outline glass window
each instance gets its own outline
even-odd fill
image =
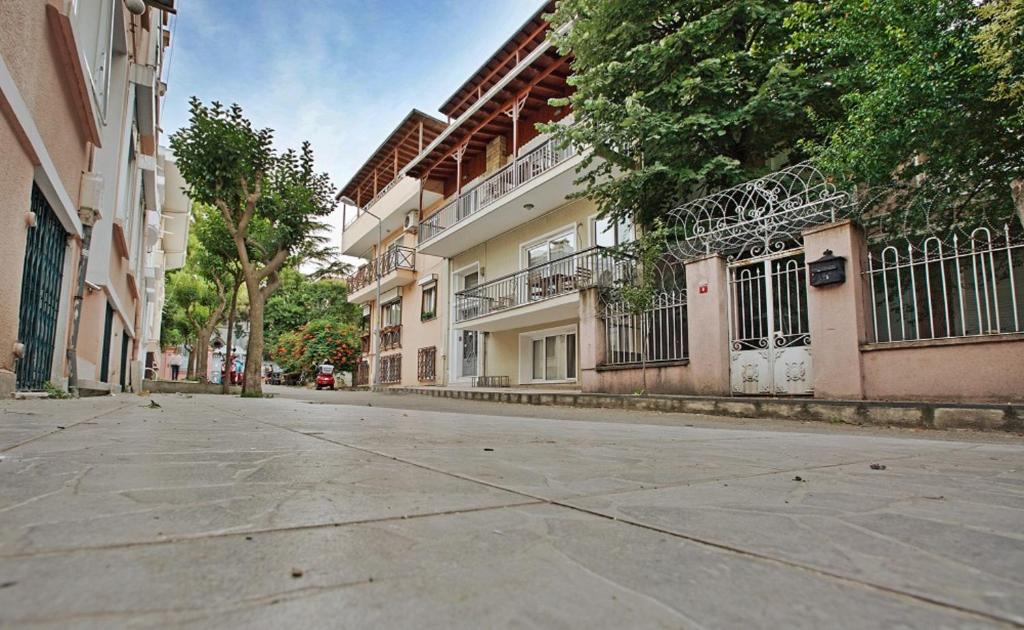
[[[531,340],[531,352],[532,379],[536,381],[556,381],[576,378],[577,366],[576,337],[575,333],[542,336]]]
[[[607,247],[614,247],[635,240],[635,229],[631,221],[627,217],[619,221],[614,221],[609,217],[595,218],[592,223],[594,243],[598,246]]]
[[[384,327],[396,326],[401,324],[401,301],[395,301],[382,306],[382,321]]]
[[[532,267],[573,254],[576,249],[576,238],[575,231],[570,231],[547,239],[542,242],[530,246],[525,249],[527,267]]]
[[[436,285],[431,285],[422,289],[421,319],[426,320],[436,318],[436,307],[437,289]]]
[[[85,60],[86,72],[94,93],[101,114],[105,119],[107,96],[109,90],[111,57],[113,50],[114,3],[107,1],[100,2],[83,0],[77,0],[74,7],[73,28]]]

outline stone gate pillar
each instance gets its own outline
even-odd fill
[[[596,366],[604,362],[606,354],[606,342],[600,310],[600,292],[598,288],[592,287],[581,291],[579,295],[579,355],[578,364],[579,382],[583,392],[596,392],[601,391],[600,383],[596,371]]]
[[[862,273],[866,259],[866,242],[862,231],[852,220],[845,220],[803,231],[805,259],[809,263],[822,256],[826,250],[831,250],[834,255],[846,257],[846,281],[842,284],[819,287],[810,286],[810,270],[808,269],[807,303],[813,360],[813,384],[815,397],[837,399],[863,399],[864,393],[860,345],[866,341],[868,309],[864,278]]]
[[[729,395],[729,367],[728,288],[726,262],[720,255],[715,254],[687,262],[685,268],[687,292],[687,317],[690,371],[693,375],[694,393],[709,395]]]

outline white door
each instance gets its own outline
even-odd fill
[[[456,350],[455,374],[453,379],[461,381],[466,381],[481,375],[480,338],[480,332],[468,330],[456,330],[454,336],[454,346]],[[475,288],[479,283],[479,272],[475,270],[470,272],[456,276],[456,286],[458,291]]]

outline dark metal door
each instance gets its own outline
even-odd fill
[[[130,343],[129,338],[126,332],[122,331],[122,339],[120,363],[120,371],[119,382],[122,391],[126,391],[126,387],[128,383],[127,378],[127,363],[129,347]]]
[[[104,383],[109,383],[109,368],[113,317],[114,313],[112,308],[108,303],[106,306],[103,341],[101,351],[100,381]]]
[[[33,185],[31,200],[31,210],[36,214],[36,225],[28,229],[23,271],[20,304],[18,338],[25,346],[25,355],[16,362],[16,386],[18,390],[41,390],[50,377],[53,362],[56,328],[60,310],[60,299],[67,234],[37,185]]]

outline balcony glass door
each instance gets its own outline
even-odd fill
[[[576,376],[576,333],[570,333],[540,336],[533,338],[530,346],[532,355],[531,359],[532,369],[531,375],[533,382],[574,380]]]

